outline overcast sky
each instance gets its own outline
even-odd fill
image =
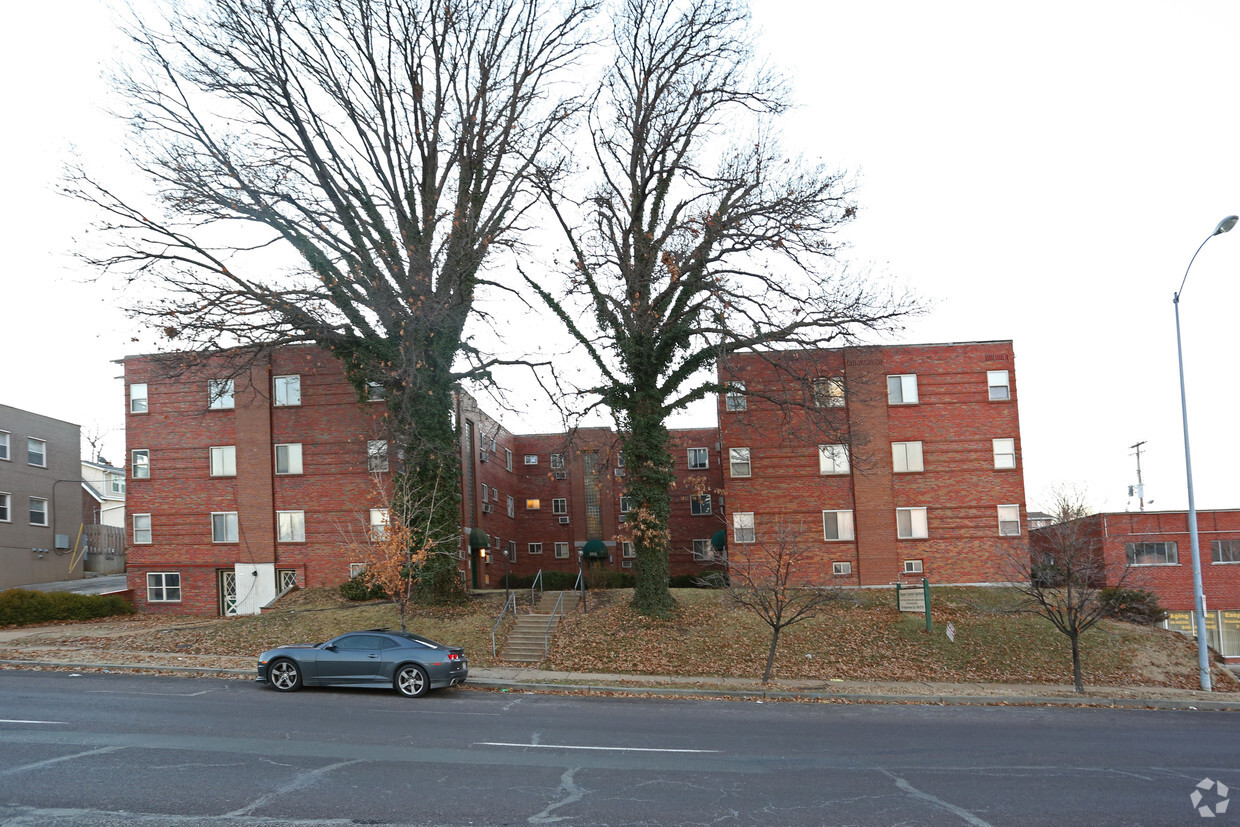
[[[788,72],[800,107],[782,123],[786,144],[859,174],[861,212],[849,232],[850,256],[906,281],[933,302],[931,312],[910,324],[898,343],[1013,339],[1028,507],[1036,510],[1058,482],[1085,486],[1095,508],[1137,510],[1126,489],[1137,481],[1133,445],[1140,441],[1148,509],[1183,509],[1187,504],[1172,298],[1194,252],[1223,216],[1240,212],[1240,110],[1235,106],[1240,2],[1046,2],[1042,3],[792,2],[756,2],[761,49]],[[125,131],[104,113],[108,92],[99,71],[118,45],[108,10],[93,0],[15,4],[0,35],[0,77],[4,77],[4,266],[0,296],[0,350],[5,356],[0,402],[108,432],[104,455],[119,463],[123,454],[123,393],[115,360],[140,348],[125,316],[122,285],[97,283],[69,254],[90,220],[82,208],[53,193],[62,164],[76,150],[95,171],[114,173]],[[1194,263],[1181,304],[1197,507],[1240,507],[1233,445],[1240,391],[1234,372],[1240,345],[1240,235],[1240,230],[1211,239]]]

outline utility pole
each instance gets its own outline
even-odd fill
[[[1137,465],[1137,473],[1138,483],[1136,487],[1136,492],[1139,499],[1140,507],[1140,511],[1144,511],[1144,503],[1142,475],[1140,462],[1141,452],[1141,447],[1148,441],[1141,441],[1129,447],[1135,449],[1135,453]],[[1130,488],[1130,495],[1132,493]]]

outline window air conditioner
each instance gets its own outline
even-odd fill
[[[486,514],[493,513],[493,505],[485,502],[482,506],[482,512]]]
[[[564,525],[568,525],[570,522],[570,516],[560,516],[559,519],[559,524]]]
[[[567,472],[562,470],[556,471],[554,477],[558,480],[563,480],[567,479]]]
[[[490,457],[489,452],[485,451],[480,451],[480,462],[484,463],[488,461]]]

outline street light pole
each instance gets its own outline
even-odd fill
[[[1195,623],[1197,632],[1199,676],[1202,690],[1211,692],[1212,686],[1205,621],[1205,603],[1202,582],[1200,555],[1198,545],[1198,531],[1192,474],[1187,412],[1179,311],[1180,298],[1191,267],[1201,249],[1210,238],[1229,231],[1235,226],[1240,217],[1232,215],[1220,221],[1214,230],[1199,246],[1190,261],[1179,290],[1174,294],[1173,301],[1175,312],[1177,351],[1180,385],[1188,500],[1188,524],[1193,578]]]
[[[505,574],[504,576],[505,584],[506,605],[510,598],[509,573],[509,551],[506,547],[502,552],[505,560]]]

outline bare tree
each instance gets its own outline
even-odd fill
[[[837,231],[855,215],[851,186],[843,174],[782,154],[770,122],[788,107],[784,79],[756,64],[751,48],[746,7],[736,0],[620,0],[614,19],[614,58],[591,105],[588,126],[594,190],[574,202],[549,177],[542,188],[571,254],[566,289],[554,295],[531,276],[528,280],[592,360],[599,381],[583,391],[612,412],[624,442],[627,492],[640,512],[633,525],[637,581],[633,606],[644,614],[666,615],[675,605],[668,589],[669,490],[673,477],[666,420],[674,412],[724,389],[711,369],[735,351],[817,346],[895,325],[912,307],[907,299],[890,295],[834,264]]]
[[[1065,488],[1055,491],[1050,509],[1052,525],[1031,532],[1029,548],[1011,552],[1004,561],[1012,589],[1019,598],[1017,610],[1045,618],[1071,642],[1075,692],[1084,693],[1080,649],[1080,636],[1116,611],[1108,597],[1107,588],[1121,589],[1130,584],[1135,571],[1127,561],[1121,566],[1105,559],[1100,518],[1093,514],[1079,491]]]
[[[140,56],[116,81],[135,135],[130,154],[138,171],[160,194],[150,204],[118,193],[79,168],[70,172],[67,190],[102,210],[107,247],[84,254],[92,263],[142,281],[147,300],[133,311],[183,351],[314,342],[340,359],[357,390],[385,394],[394,438],[404,449],[404,470],[416,491],[437,480],[445,492],[458,490],[450,391],[460,379],[486,380],[501,360],[472,348],[465,331],[480,291],[506,289],[487,277],[484,265],[496,248],[516,246],[529,208],[539,198],[530,180],[536,165],[544,185],[557,163],[547,154],[579,104],[554,96],[557,80],[575,59],[594,0],[569,0],[557,5],[534,0],[207,0],[195,9],[169,3],[163,23],[142,19],[127,31]],[[432,535],[456,539],[459,498],[438,497]]]
[[[803,575],[798,576],[798,570],[811,554],[804,542],[806,528],[802,525],[781,521],[774,525],[769,539],[757,539],[742,563],[730,565],[728,574],[712,574],[702,579],[708,585],[725,585],[727,597],[736,605],[751,611],[771,628],[771,640],[762,680],[770,682],[780,634],[785,628],[820,615],[842,600],[842,594],[837,588],[805,587]]]

